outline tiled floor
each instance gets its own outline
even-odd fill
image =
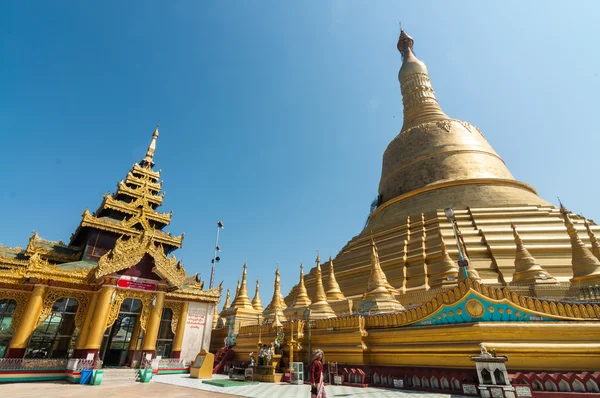
[[[310,397],[310,385],[293,385],[281,383],[276,384],[272,383],[262,383],[240,387],[231,387],[225,388],[203,384],[201,380],[190,378],[188,374],[169,375],[153,376],[153,384],[159,384],[166,383],[172,385],[187,387],[205,391],[220,392],[254,398],[306,398]],[[424,397],[438,398],[447,397],[459,397],[458,395],[440,394],[411,391],[402,391],[389,389],[367,388],[358,388],[343,386],[326,386],[327,398],[344,397],[379,398]],[[216,375],[218,377],[224,377],[226,376]]]

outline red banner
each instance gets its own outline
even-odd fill
[[[117,281],[117,286],[123,288],[131,289],[135,289],[149,291],[156,291],[156,284],[152,283],[144,282],[138,282],[126,279],[121,279]]]

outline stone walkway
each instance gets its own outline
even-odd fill
[[[306,398],[310,397],[310,385],[292,385],[285,383],[260,383],[256,385],[251,385],[239,387],[231,387],[225,388],[203,384],[201,380],[190,378],[188,374],[177,374],[173,375],[166,375],[154,376],[151,385],[166,384],[191,388],[198,390],[214,392],[219,392],[252,398],[266,398],[264,397],[277,398],[281,397],[290,398]],[[343,386],[326,386],[327,398],[346,397],[375,398],[391,398],[414,397],[418,396],[436,398],[461,397],[458,395],[440,394],[424,392],[410,391],[403,391],[390,389],[368,388],[359,388]],[[215,378],[227,378],[223,375],[215,375]],[[220,395],[221,398],[227,395]]]
[[[0,384],[0,397],[5,398],[72,398],[76,397],[93,398],[185,398],[193,397],[198,398],[235,398],[238,396],[226,394],[206,391],[191,390],[191,389],[170,384],[156,383],[148,383],[146,384],[138,383],[123,385],[102,385],[98,386],[78,385],[62,382],[42,382],[38,383],[26,383]]]

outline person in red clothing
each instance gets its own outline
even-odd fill
[[[313,357],[311,365],[311,398],[326,398],[326,395],[323,377],[323,360],[324,354],[321,349],[313,350]]]

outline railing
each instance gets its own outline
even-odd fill
[[[0,361],[0,370],[21,370],[25,369],[30,370],[66,370],[69,359],[34,359],[12,358],[2,358]]]

